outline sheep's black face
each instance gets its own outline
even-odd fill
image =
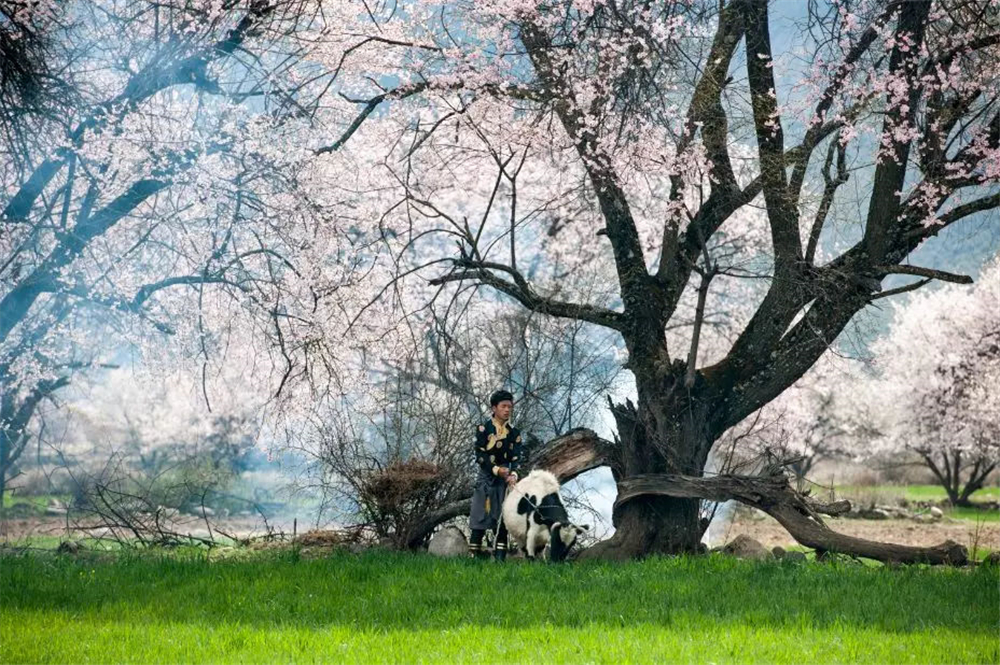
[[[586,525],[581,526],[572,524],[566,524],[556,523],[551,527],[550,552],[550,561],[564,561],[572,547],[576,542],[580,533],[586,531],[589,527]]]

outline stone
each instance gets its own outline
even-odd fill
[[[773,558],[771,553],[760,543],[756,540],[744,534],[740,534],[722,548],[723,552],[739,558],[755,560],[765,560]]]
[[[74,555],[78,554],[83,547],[80,543],[72,541],[62,541],[56,550],[56,554],[67,554]]]
[[[787,553],[783,548],[779,546],[775,546],[771,551],[773,556],[777,559],[781,559],[785,557]]]
[[[458,528],[454,526],[448,526],[433,534],[428,545],[428,553],[435,556],[446,557],[459,557],[468,556],[468,544],[464,533]]]
[[[806,554],[800,551],[787,551],[784,557],[784,560],[789,561],[800,563],[803,563],[807,561]]]
[[[944,517],[943,511],[939,508],[935,506],[931,506],[929,509],[929,514],[935,519],[940,519]]]

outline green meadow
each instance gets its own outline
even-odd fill
[[[625,564],[582,562],[558,565],[510,561],[506,565],[377,551],[359,555],[340,553],[321,559],[301,559],[295,551],[213,561],[201,554],[91,554],[74,558],[41,554],[0,556],[0,662],[5,663],[446,663],[453,662],[614,663],[625,662],[740,663],[1000,663],[1000,573],[997,568],[870,567],[850,563],[749,562],[718,556],[659,558]]]

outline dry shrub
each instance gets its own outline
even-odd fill
[[[346,528],[334,530],[321,530],[317,529],[311,530],[297,537],[294,542],[304,547],[341,547],[358,544],[365,544],[368,540],[362,528]]]
[[[428,514],[448,501],[453,488],[450,478],[454,475],[450,469],[425,460],[412,459],[397,461],[368,473],[360,486],[360,503],[369,523],[380,537],[388,541],[392,546],[400,548],[406,547],[411,532]]]
[[[381,512],[393,512],[406,509],[410,504],[424,500],[435,491],[436,486],[443,480],[444,470],[430,462],[422,460],[395,461],[385,468],[374,471],[365,480],[363,490],[367,498],[376,504]]]

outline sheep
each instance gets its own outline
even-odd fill
[[[563,561],[579,535],[590,527],[572,524],[559,496],[559,482],[553,474],[547,471],[536,469],[509,489],[503,505],[503,519],[509,533],[524,551],[529,559],[533,559],[544,550],[545,544],[550,544],[549,561]]]

